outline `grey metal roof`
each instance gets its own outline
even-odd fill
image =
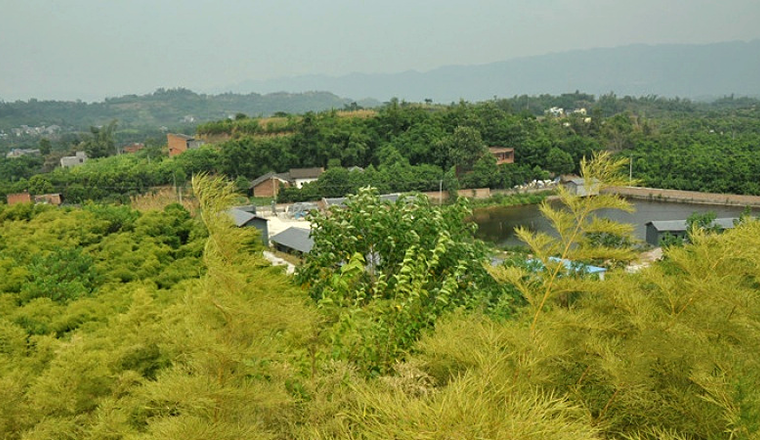
[[[329,207],[330,206],[335,206],[344,207],[347,200],[347,198],[346,197],[342,197],[330,198],[324,197],[326,198],[323,198],[324,203]]]
[[[324,172],[324,168],[315,167],[313,168],[296,168],[290,169],[289,174],[289,179],[300,179],[317,178]]]
[[[241,206],[236,206],[232,209],[238,209],[252,214],[256,214],[257,213],[257,209],[256,205],[239,205]]]
[[[232,208],[227,211],[232,218],[235,224],[239,227],[243,225],[253,218],[254,216],[253,214],[234,208]]]
[[[737,218],[719,218],[721,219],[716,219],[713,223],[713,225],[717,225],[724,229],[731,229],[735,227],[735,223],[736,223],[741,219]]]
[[[251,181],[250,185],[250,189],[256,186],[270,178],[274,176],[276,174],[273,172],[269,172]]]
[[[249,188],[253,188],[265,181],[271,178],[275,178],[284,182],[289,182],[290,179],[287,173],[281,173],[269,172],[251,181]]]
[[[227,211],[233,219],[234,223],[239,227],[244,226],[251,220],[257,218],[265,221],[269,221],[263,217],[259,217],[249,212],[244,211],[236,208],[232,208]]]
[[[291,227],[271,237],[270,242],[279,244],[301,252],[305,254],[310,252],[313,247],[314,243],[313,239],[310,236],[310,230],[296,227]]]
[[[665,221],[651,221],[646,224],[647,226],[651,224],[657,231],[662,232],[668,231],[677,232],[682,232],[687,230],[687,220],[669,220]],[[739,220],[736,218],[718,218],[720,219],[715,219],[711,226],[716,225],[724,229],[732,229],[734,226],[734,222]]]
[[[185,140],[194,140],[195,138],[191,136],[183,134],[181,134],[169,133],[169,135],[181,138]]]
[[[585,179],[586,178],[578,177],[573,177],[575,178],[566,179],[565,182],[568,183],[572,183],[579,186],[583,186],[586,184]],[[595,185],[599,183],[599,179],[593,179],[592,184],[593,185]]]

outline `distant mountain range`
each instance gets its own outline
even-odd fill
[[[353,99],[372,98],[385,101],[393,97],[410,101],[421,101],[426,99],[446,103],[463,99],[472,101],[526,94],[560,94],[577,90],[598,95],[613,92],[620,96],[629,95],[633,96],[654,95],[697,99],[719,97],[732,94],[743,96],[760,96],[760,39],[747,42],[731,42],[700,45],[684,44],[672,45],[635,45],[574,51],[521,58],[481,65],[459,66],[448,66],[425,72],[410,71],[392,74],[364,74],[358,73],[337,77],[314,75],[258,81],[249,81],[230,87],[229,91],[241,93],[268,93],[282,91],[293,93],[318,90]]]
[[[519,95],[559,94],[577,91],[598,95],[613,92],[618,95],[679,97],[697,99],[707,99],[730,95],[760,97],[760,39],[748,42],[732,42],[701,45],[637,45],[576,51],[513,59],[484,65],[442,67],[428,72],[407,72],[392,74],[352,74],[340,77],[317,75],[248,82],[211,94],[200,94],[184,89],[160,89],[149,95],[129,95],[93,103],[35,100],[0,103],[0,139],[15,128],[57,125],[81,130],[93,125],[103,125],[117,118],[120,127],[187,127],[205,121],[222,119],[237,113],[266,116],[277,112],[300,113],[349,106],[353,102],[368,108],[394,97],[414,102],[430,99],[440,104],[460,100],[477,101]]]

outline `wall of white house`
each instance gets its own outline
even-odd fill
[[[317,180],[317,178],[305,178],[303,179],[295,179],[295,184],[297,188],[301,189],[305,183],[313,182]]]

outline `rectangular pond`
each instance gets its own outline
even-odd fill
[[[475,210],[473,218],[478,225],[477,237],[486,241],[499,245],[519,245],[524,244],[514,235],[514,227],[523,226],[533,231],[552,232],[549,222],[541,214],[538,205],[526,205],[510,207],[489,207]],[[727,217],[738,217],[744,209],[740,207],[639,200],[630,200],[636,211],[630,213],[614,210],[600,210],[597,215],[619,222],[633,224],[635,236],[641,240],[645,241],[645,224],[650,221],[665,220],[682,220],[687,218],[694,212],[700,213],[715,212],[718,218]],[[753,215],[760,215],[760,210],[753,209]],[[560,206],[559,202],[553,201],[556,205]]]

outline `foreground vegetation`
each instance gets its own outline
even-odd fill
[[[263,260],[255,232],[235,228],[223,212],[234,196],[232,187],[219,180],[200,177],[193,184],[201,208],[194,218],[179,205],[141,213],[128,208],[92,205],[66,210],[24,205],[0,208],[0,262],[6,275],[0,281],[0,427],[2,438],[184,438],[188,439],[289,438],[558,438],[666,438],[755,438],[760,430],[760,253],[760,222],[750,219],[723,234],[694,230],[688,245],[668,249],[665,260],[634,275],[612,270],[602,282],[553,263],[552,256],[625,261],[631,257],[628,247],[596,245],[598,235],[625,237],[629,228],[593,218],[596,209],[628,206],[615,196],[580,200],[560,191],[568,210],[559,211],[546,204],[542,209],[559,231],[560,240],[521,231],[543,269],[531,271],[517,264],[491,271],[511,298],[508,308],[467,300],[482,297],[483,280],[464,279],[457,268],[482,258],[468,238],[447,227],[467,206],[455,207],[448,214],[431,207],[419,237],[400,228],[396,234],[405,252],[371,248],[392,258],[374,259],[362,243],[388,243],[387,236],[366,237],[377,215],[393,226],[394,207],[345,214],[341,221],[352,222],[340,240],[356,243],[352,256],[333,255],[326,240],[301,275],[307,292]],[[586,174],[615,184],[615,167],[609,161],[583,164]],[[422,245],[427,236],[437,236],[444,231],[436,246]],[[382,363],[370,355],[382,348]],[[375,261],[377,271],[364,266]]]

